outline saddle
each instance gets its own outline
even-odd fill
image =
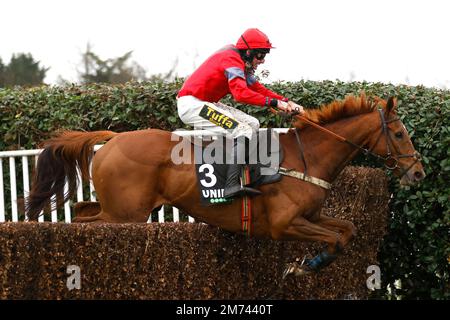
[[[206,206],[231,203],[232,200],[224,198],[224,191],[227,174],[227,163],[231,163],[234,159],[230,159],[232,143],[231,141],[222,136],[216,136],[214,140],[209,137],[205,136],[202,140],[197,139],[196,143],[192,142],[194,149],[195,166],[202,205]],[[251,151],[245,155],[247,165],[246,165],[241,177],[244,184],[253,188],[266,184],[277,182],[281,180],[280,175],[276,175],[279,171],[280,165],[283,160],[284,156],[283,150],[279,142],[278,133],[271,129],[262,129],[258,132],[256,141],[250,143],[256,143],[256,148],[245,148]]]

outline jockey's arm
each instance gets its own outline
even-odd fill
[[[261,93],[251,90],[247,85],[246,81],[239,77],[237,77],[228,82],[230,91],[234,99],[238,102],[252,105],[261,106],[268,106],[270,101],[270,97],[262,95]]]
[[[250,89],[259,93],[260,93],[265,96],[286,102],[288,101],[288,98],[287,98],[272,91],[268,89],[260,83],[254,79],[254,82],[251,84],[249,86]]]
[[[234,99],[238,102],[252,105],[261,106],[269,106],[276,107],[283,111],[288,112],[295,110],[297,110],[301,113],[303,113],[303,107],[293,102],[282,96],[276,94],[262,86],[261,84],[257,85],[258,89],[268,95],[263,95],[262,93],[255,91],[248,87],[246,81],[240,77],[236,77],[229,81],[229,87]]]
[[[270,97],[273,99],[277,99],[277,102],[276,107],[281,110],[287,112],[297,111],[301,114],[305,113],[304,112],[304,108],[300,105],[299,105],[292,101],[290,101],[286,98],[282,96],[277,94],[266,88],[263,85],[256,81],[250,88],[260,93]],[[269,104],[273,106],[275,105],[271,104]]]

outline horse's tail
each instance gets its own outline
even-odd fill
[[[78,180],[77,167],[84,181],[89,181],[90,177],[89,170],[89,165],[92,159],[94,153],[93,149],[95,144],[100,142],[109,140],[118,134],[111,131],[96,131],[92,132],[64,131],[59,135],[44,142],[43,147],[44,149],[39,156],[33,183],[31,191],[26,202],[26,214],[30,220],[37,220],[40,213],[49,201],[58,207],[72,197],[76,191]],[[67,177],[68,191],[64,194],[64,187]],[[63,194],[63,198],[55,196]]]

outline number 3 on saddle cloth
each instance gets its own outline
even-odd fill
[[[237,159],[233,159],[233,151],[232,153],[233,142],[220,135],[215,141],[207,138],[198,143],[194,143],[195,164],[201,203],[204,207],[219,204],[228,204],[232,202],[232,199],[224,199],[224,192],[227,175],[227,163],[232,163],[232,161],[239,161],[239,155]],[[249,143],[255,143],[257,147],[249,147],[247,143],[245,149],[245,160],[247,164],[241,174],[241,180],[243,185],[247,185],[254,188],[264,184],[277,182],[281,180],[281,176],[276,174],[283,159],[283,152],[280,146],[277,133],[271,129],[261,129],[258,133],[256,141],[252,141]],[[244,153],[241,153],[244,162]],[[242,151],[238,148],[238,152]],[[246,152],[250,149],[250,153]]]

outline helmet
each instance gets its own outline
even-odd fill
[[[237,49],[269,49],[274,48],[266,34],[256,28],[250,28],[245,31],[241,36],[236,44]]]

